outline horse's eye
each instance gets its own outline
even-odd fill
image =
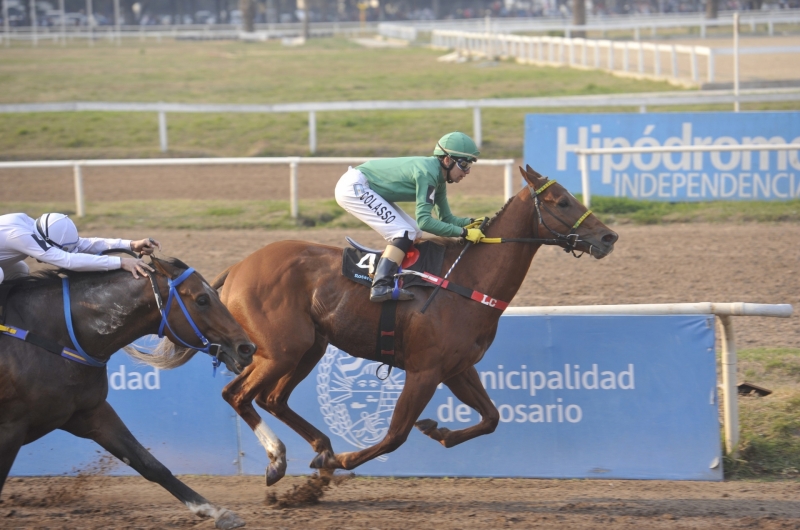
[[[209,298],[206,294],[199,296],[196,301],[197,305],[201,306],[205,306],[209,304]]]
[[[567,198],[563,198],[558,202],[558,206],[562,208],[565,208],[569,206],[569,202]]]

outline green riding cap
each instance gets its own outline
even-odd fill
[[[463,133],[459,132],[452,132],[443,136],[437,144],[433,152],[434,156],[450,156],[454,158],[466,158],[472,161],[476,160],[480,153],[475,143],[470,137]]]

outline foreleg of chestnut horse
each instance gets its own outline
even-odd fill
[[[323,433],[289,407],[288,402],[290,396],[298,384],[306,378],[323,356],[328,343],[326,338],[317,335],[313,346],[305,353],[289,378],[284,378],[273,388],[260,394],[256,399],[257,404],[282,421],[307,441],[318,454],[327,451],[332,457],[333,451],[330,438]]]
[[[222,396],[250,427],[265,450],[270,462],[265,472],[266,486],[271,486],[281,479],[285,474],[287,464],[285,446],[277,436],[264,421],[253,406],[253,400],[262,392],[269,392],[277,383],[280,378],[294,368],[288,363],[280,363],[258,356],[245,370],[223,389]]]
[[[418,418],[432,397],[440,380],[438,372],[407,372],[405,384],[396,404],[388,431],[382,441],[371,447],[355,452],[335,454],[333,460],[324,458],[320,455],[313,461],[311,467],[333,469],[341,468],[349,470],[377,457],[395,450],[404,443]]]
[[[108,402],[104,403],[95,409],[74,415],[61,429],[80,437],[92,439],[116,457],[134,469],[149,481],[158,483],[189,508],[195,514],[202,517],[214,517],[216,528],[229,529],[245,526],[245,522],[232,512],[214,505],[173,476],[171,472],[145,449],[129,431]]]
[[[415,424],[421,431],[433,439],[440,442],[443,446],[449,448],[481,435],[493,433],[499,423],[499,414],[482,384],[477,369],[473,366],[463,372],[444,381],[445,385],[452,391],[456,398],[477,411],[481,416],[480,422],[468,428],[452,431],[444,427],[437,427],[437,422],[429,419],[419,421]]]

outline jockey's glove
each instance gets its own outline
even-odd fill
[[[480,217],[478,218],[472,218],[471,222],[467,225],[466,224],[465,228],[470,229],[479,228],[483,222],[488,218],[486,217]]]
[[[476,244],[486,237],[481,230],[477,228],[464,228],[462,232],[462,236],[468,241]]]

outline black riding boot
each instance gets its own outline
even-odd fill
[[[373,302],[383,302],[392,299],[392,292],[394,288],[394,276],[398,270],[398,264],[387,258],[381,257],[378,261],[370,294],[370,300]],[[413,292],[403,289],[399,289],[397,300],[409,300],[414,298]]]

